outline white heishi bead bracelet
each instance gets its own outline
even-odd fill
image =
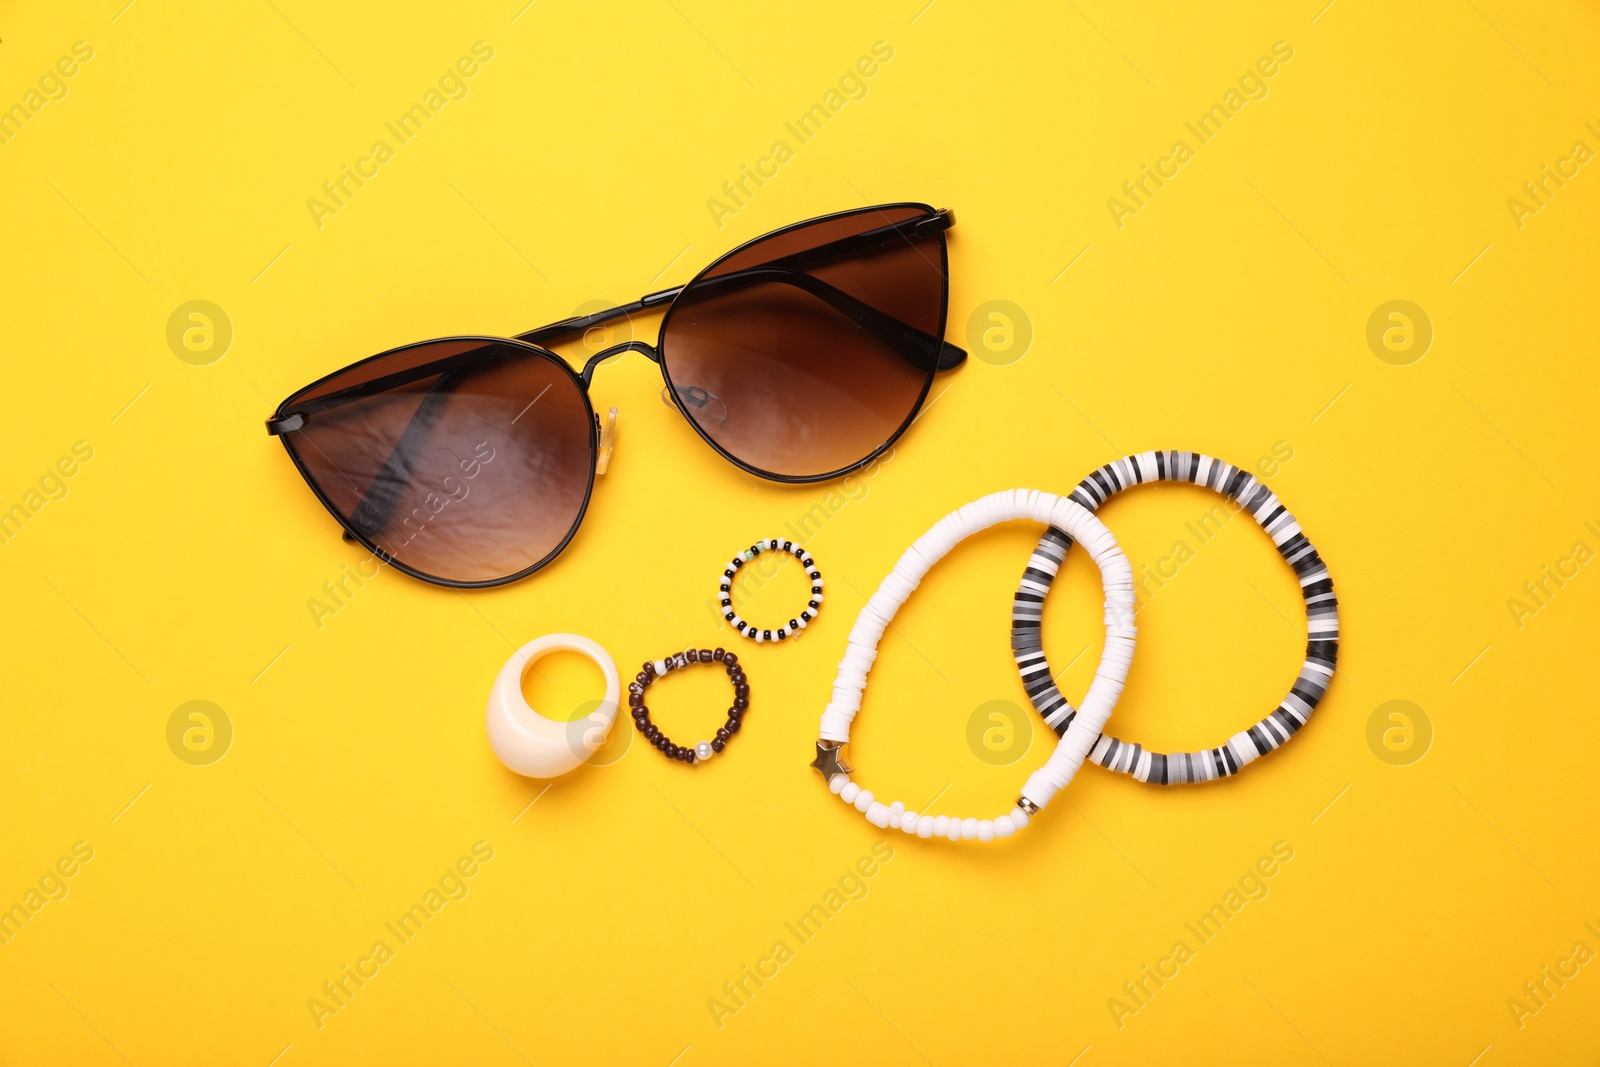
[[[1238,467],[1196,452],[1166,450],[1141,453],[1114,461],[1089,474],[1069,497],[1093,512],[1119,492],[1146,482],[1185,482],[1209,488],[1232,499],[1267,532],[1283,559],[1294,569],[1307,610],[1308,641],[1305,659],[1288,694],[1267,717],[1216,747],[1200,751],[1165,754],[1103,734],[1090,752],[1091,761],[1146,783],[1164,785],[1205,782],[1235,775],[1246,765],[1284,745],[1308,720],[1327,690],[1335,671],[1340,633],[1337,603],[1329,570],[1291,513],[1265,485]],[[1038,712],[1057,733],[1069,729],[1077,713],[1057,688],[1042,645],[1040,628],[1044,601],[1072,540],[1071,531],[1046,530],[1024,573],[1013,603],[1012,645],[1026,691]]]
[[[746,638],[758,643],[784,640],[803,631],[818,614],[823,600],[823,580],[813,558],[802,546],[789,540],[766,538],[758,541],[730,561],[719,582],[719,600],[724,619]],[[811,587],[807,605],[798,615],[776,629],[758,629],[739,616],[733,609],[731,601],[731,586],[735,579],[736,572],[762,552],[769,549],[784,551],[796,557],[805,568]]]
[[[876,827],[895,829],[923,838],[988,841],[1013,835],[1070,782],[1100,735],[1123,688],[1131,665],[1135,641],[1133,571],[1109,529],[1087,509],[1069,499],[1037,490],[1017,489],[995,493],[963,506],[938,521],[904,553],[863,608],[850,633],[828,706],[822,713],[814,766],[823,776],[830,790],[859,811]],[[1101,571],[1104,598],[1105,648],[1092,683],[1081,708],[1044,765],[1030,775],[1013,810],[991,820],[928,815],[909,810],[899,801],[884,803],[851,779],[844,748],[884,631],[930,568],[966,538],[998,523],[1028,518],[1065,531],[1084,546]]]

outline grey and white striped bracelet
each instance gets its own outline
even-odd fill
[[[719,602],[725,619],[741,635],[758,643],[784,640],[802,630],[819,614],[823,598],[823,580],[812,556],[800,545],[789,540],[766,538],[758,541],[731,560],[724,572],[719,584]],[[769,549],[786,551],[796,557],[805,568],[811,586],[807,605],[798,615],[776,629],[758,629],[739,616],[733,609],[731,601],[731,586],[738,571],[764,551]]]
[[[1281,746],[1306,723],[1327,689],[1335,669],[1339,638],[1337,602],[1327,567],[1294,518],[1268,488],[1244,470],[1200,453],[1168,450],[1147,452],[1116,460],[1089,474],[1067,498],[1092,512],[1118,492],[1141,483],[1158,481],[1191,482],[1230,497],[1270,535],[1279,553],[1295,570],[1308,613],[1307,656],[1289,693],[1266,718],[1217,747],[1198,752],[1161,754],[1102,733],[1088,757],[1105,768],[1129,774],[1142,782],[1161,784],[1204,782],[1237,774],[1243,766]],[[1052,526],[1040,541],[1022,578],[1013,603],[1012,642],[1014,656],[1031,702],[1058,736],[1065,733],[1077,713],[1057,687],[1042,646],[1041,625],[1044,601],[1073,538]]]

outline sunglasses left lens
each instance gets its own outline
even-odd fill
[[[358,364],[290,399],[282,413],[301,413],[304,422],[284,438],[320,497],[352,528],[387,556],[424,577],[452,584],[484,584],[505,580],[542,564],[563,546],[583,516],[594,473],[593,416],[586,398],[571,372],[552,355],[526,345],[491,339],[465,338],[416,345]]]

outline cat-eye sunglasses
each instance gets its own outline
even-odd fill
[[[944,341],[949,288],[946,234],[954,214],[917,203],[896,203],[835,213],[785,227],[746,243],[721,257],[687,283],[608,309],[546,325],[511,338],[453,337],[410,344],[358,361],[295,392],[266,420],[313,491],[353,539],[407,575],[450,587],[490,587],[526,577],[555,558],[578,531],[597,475],[605,472],[615,440],[616,408],[602,422],[588,396],[594,372],[607,359],[633,350],[659,365],[669,399],[710,446],[749,474],[785,483],[824,481],[856,470],[888,450],[917,417],[937,373],[960,366],[967,353]],[[665,307],[655,345],[632,339],[594,354],[580,372],[543,346],[639,312]]]

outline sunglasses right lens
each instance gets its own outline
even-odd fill
[[[387,556],[423,576],[446,583],[477,584],[501,581],[541,564],[562,547],[581,519],[594,474],[593,419],[586,397],[570,371],[554,357],[530,346],[491,339],[466,338],[415,345],[360,364],[291,398],[282,411],[303,413],[304,424],[283,436],[317,492],[340,517]]]

